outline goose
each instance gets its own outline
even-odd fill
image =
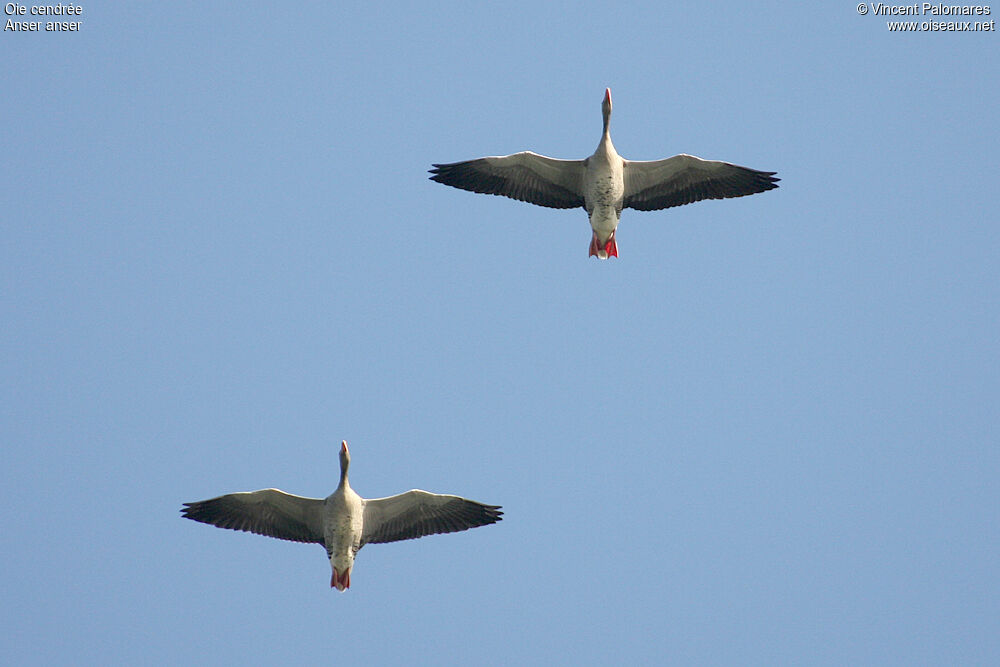
[[[275,488],[229,494],[202,501],[183,504],[182,517],[222,528],[249,532],[285,540],[324,545],[333,571],[330,585],[342,592],[350,587],[352,570],[356,554],[366,544],[413,539],[428,535],[461,531],[502,521],[501,506],[487,505],[453,495],[441,495],[415,489],[385,498],[363,499],[348,484],[350,457],[347,441],[343,441],[339,453],[341,473],[338,488],[324,500],[289,494]]]
[[[499,195],[541,206],[553,208],[586,208],[593,231],[589,255],[604,259],[618,255],[615,234],[623,207],[646,211],[663,209],[707,199],[720,199],[744,196],[777,188],[775,172],[758,171],[726,162],[705,159],[685,154],[654,161],[633,161],[623,159],[616,151],[610,138],[609,125],[612,108],[611,90],[607,88],[602,102],[603,134],[594,155],[582,160],[555,159],[529,151],[445,164],[432,164],[430,180],[477,193]]]

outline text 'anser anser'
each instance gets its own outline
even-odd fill
[[[604,130],[595,154],[584,160],[555,159],[527,151],[505,156],[494,156],[456,163],[433,165],[431,180],[477,193],[500,195],[542,206],[556,208],[585,207],[593,230],[590,255],[603,259],[618,255],[615,233],[623,207],[641,210],[657,210],[708,199],[739,197],[777,188],[775,173],[755,170],[720,161],[711,161],[684,154],[657,161],[629,161],[618,155],[611,141],[609,127],[612,105],[609,87],[602,103]]]
[[[224,528],[245,531],[286,540],[325,545],[333,570],[331,585],[341,591],[350,587],[350,576],[356,554],[365,544],[390,542],[417,538],[427,535],[461,531],[502,521],[500,506],[487,505],[452,495],[435,494],[420,490],[411,490],[394,496],[375,499],[362,499],[348,484],[349,451],[345,440],[340,450],[341,477],[337,489],[325,499],[302,497],[274,489],[229,494],[208,500],[184,504],[183,517]]]

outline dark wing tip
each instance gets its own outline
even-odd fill
[[[737,175],[729,180],[729,185],[735,186],[736,190],[719,192],[716,197],[708,198],[722,198],[741,197],[751,194],[755,194],[778,188],[777,182],[782,179],[775,177],[777,172],[769,172],[740,167],[744,171],[741,178]]]
[[[185,502],[180,510],[182,517],[204,523],[210,523],[214,525],[219,514],[216,507],[212,507],[211,501],[198,501],[196,502]]]
[[[472,178],[472,172],[466,169],[465,173],[455,167],[461,163],[454,163],[450,164],[432,164],[433,168],[429,170],[431,180],[448,185],[469,189],[463,184]],[[460,177],[463,185],[457,184]]]
[[[778,188],[777,184],[781,179],[776,177],[776,172],[761,171],[755,170],[751,170],[759,185],[765,189],[769,189]]]
[[[768,171],[758,170],[746,167],[742,167],[738,165],[731,165],[750,177],[751,177],[760,182],[771,183],[782,180],[776,177],[777,171]]]
[[[497,506],[475,503],[476,507],[471,512],[472,516],[466,516],[469,523],[469,528],[490,525],[502,520],[502,515],[501,506]]]
[[[220,498],[188,503],[183,503],[184,507],[180,510],[183,517],[198,522],[222,528],[248,532],[258,532],[255,528],[251,519],[238,513],[234,513],[222,503]]]

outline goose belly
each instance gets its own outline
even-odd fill
[[[623,178],[619,170],[612,169],[611,164],[595,165],[588,171],[586,187],[585,205],[590,217],[590,224],[601,242],[605,242],[616,228],[620,219],[624,190]]]
[[[356,553],[360,547],[361,526],[355,524],[351,517],[347,517],[336,523],[333,530],[328,532],[326,536],[327,551],[332,566],[340,572],[344,572],[352,567]]]
[[[328,516],[334,519],[328,521],[324,537],[328,555],[332,565],[342,572],[352,566],[356,552],[359,550],[363,523],[363,513],[360,499],[351,493],[351,497],[338,498],[333,496],[328,502],[329,510]]]
[[[598,238],[602,242],[606,242],[618,225],[619,217],[615,208],[608,206],[597,206],[593,210],[590,216],[590,222],[592,227]]]

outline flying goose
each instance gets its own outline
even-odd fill
[[[375,499],[362,499],[348,484],[349,452],[346,441],[342,441],[339,455],[341,472],[338,488],[325,499],[302,497],[271,488],[250,492],[233,493],[207,500],[184,504],[181,513],[186,518],[224,528],[245,531],[286,540],[325,545],[333,572],[330,585],[342,592],[350,587],[350,577],[356,553],[366,544],[390,542],[418,538],[426,535],[461,531],[502,521],[500,506],[487,505],[456,496],[436,494],[414,489],[394,496]]]
[[[506,196],[513,199],[551,208],[569,208],[584,207],[588,214],[593,231],[589,254],[604,259],[618,255],[615,234],[623,207],[649,211],[687,204],[701,200],[739,197],[777,188],[775,173],[755,170],[725,162],[707,160],[684,154],[657,161],[629,161],[618,155],[610,139],[609,124],[612,107],[610,88],[606,88],[602,107],[604,130],[595,154],[583,160],[554,159],[529,151],[503,156],[493,156],[447,164],[433,164],[430,180],[473,192]]]

